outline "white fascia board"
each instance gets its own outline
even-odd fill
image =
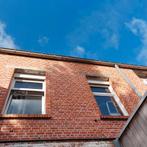
[[[13,76],[16,78],[23,78],[32,79],[41,80],[45,80],[45,76],[41,76],[28,74],[19,74],[17,73]]]

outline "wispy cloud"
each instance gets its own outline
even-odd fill
[[[79,26],[69,34],[68,34],[67,38],[70,45],[71,46],[73,46],[77,44],[83,44],[87,42],[91,39],[93,35],[98,36],[96,37],[100,36],[103,38],[104,42],[103,43],[105,49],[105,47],[107,48],[111,47],[118,48],[119,42],[118,24],[118,20],[115,19],[118,19],[117,15],[120,15],[116,12],[118,11],[111,10],[111,11],[103,13],[98,11],[93,11],[90,15],[83,18],[81,18]]]
[[[138,53],[137,60],[142,62],[147,65],[147,21],[142,19],[134,18],[130,21],[132,22],[126,23],[126,25],[130,30],[131,32],[140,38],[141,44],[140,52]]]
[[[11,36],[7,33],[5,29],[6,29],[6,24],[0,21],[0,47],[11,48],[15,49],[19,47],[15,44],[13,37],[12,39],[12,36]]]
[[[70,55],[73,56],[80,57],[84,57],[85,53],[85,48],[81,46],[76,46],[73,50],[72,48]]]
[[[82,45],[84,46],[94,38],[95,40],[95,47],[96,45],[100,48],[105,49],[113,48],[114,49],[119,49],[120,41],[120,32],[124,26],[124,21],[125,23],[127,19],[130,14],[130,13],[134,12],[134,9],[139,8],[141,7],[140,2],[137,0],[123,0],[121,1],[112,1],[105,3],[101,7],[101,8],[98,7],[97,9],[93,10],[87,15],[78,19],[76,25],[75,24],[75,29],[67,35],[67,42],[69,42],[69,46],[73,47],[74,46],[78,44]],[[98,39],[101,38],[101,40]]]
[[[49,40],[50,39],[46,36],[41,36],[43,37],[39,37],[38,42],[41,46],[43,46],[47,44],[48,44]]]

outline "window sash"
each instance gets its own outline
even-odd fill
[[[29,81],[26,82],[22,81],[24,82],[20,81],[15,81],[14,87],[16,88],[20,88],[33,89],[38,89],[38,90],[42,89],[43,86],[42,83],[38,83],[30,82],[31,81],[27,82]]]
[[[20,90],[33,91],[45,91],[44,82],[45,81],[38,81],[30,80],[18,79],[14,79],[12,85],[12,89],[15,90]],[[18,81],[22,82],[26,82],[30,83],[28,82],[33,83],[41,83],[42,85],[42,89],[26,88],[15,88],[15,83]]]
[[[107,93],[97,92],[91,92],[96,96],[113,96],[111,97],[115,96],[111,93]]]
[[[88,83],[91,84],[96,84],[109,85],[109,81],[105,81],[95,80],[90,79],[92,80],[88,80]]]
[[[100,84],[102,83],[98,84],[92,83],[94,84],[90,84],[90,88],[95,87],[99,87],[97,88],[101,87],[100,88],[104,87],[105,89],[105,87],[108,88],[109,92],[94,92],[91,90],[94,95],[107,96],[115,96],[111,93],[110,86],[111,85],[105,84]],[[102,82],[103,82],[103,81],[102,80]]]
[[[11,97],[7,111],[7,114],[38,114],[42,114],[42,96],[27,95],[26,97],[23,95],[19,95],[21,96],[20,98],[16,98],[19,96],[18,94],[15,99],[14,97],[16,96],[13,95],[11,95]],[[30,107],[30,105],[31,101],[33,105],[34,101],[36,104],[36,102],[40,105],[41,105],[39,109],[40,109],[41,107],[41,112],[38,113],[34,111],[35,112],[33,113],[32,113],[33,111],[30,110],[29,112],[28,108]],[[15,106],[15,103],[18,103],[20,104],[18,104]],[[38,103],[40,100],[41,102],[40,104]],[[17,113],[15,109],[19,110],[17,111]],[[14,109],[13,105],[14,106],[16,107]],[[37,107],[36,105],[35,109]],[[29,103],[27,102],[30,101]],[[36,110],[39,111],[40,111],[40,110]],[[28,113],[25,112],[27,112],[28,110]],[[35,101],[36,100],[38,101]]]
[[[99,106],[100,112],[101,110],[102,115],[110,115],[111,117],[111,115],[115,116],[119,116],[122,115],[121,111],[120,110],[117,106],[113,100],[113,97],[111,96],[95,96],[96,101],[98,106]],[[109,102],[110,103],[111,102],[113,104],[111,108],[110,105],[107,103]],[[112,112],[114,109],[114,113]]]
[[[120,110],[121,111],[123,115],[128,116],[129,115],[125,108],[121,102],[119,98],[113,90],[112,86],[110,85],[109,81],[105,81],[95,80],[90,80],[92,79],[88,80],[88,81],[90,88],[93,86],[98,86],[99,87],[103,86],[104,87],[108,87],[108,88],[110,92],[111,93],[101,92],[92,92],[94,96],[110,96],[114,98],[114,100],[118,106],[118,110],[119,108]]]
[[[114,100],[110,101],[109,101],[106,103],[108,111],[110,112],[108,113],[114,116],[118,116],[122,114],[118,111],[118,108],[114,102],[112,101]],[[116,113],[111,112],[108,102],[109,104],[110,102],[113,103],[114,107],[115,107]]]
[[[21,90],[16,90],[12,89],[10,93],[10,94],[17,95],[27,95],[40,96],[44,96],[44,91],[35,91]]]
[[[34,75],[28,75],[22,74],[18,74],[20,76],[16,76],[17,74],[15,74],[11,84],[11,86],[8,93],[8,96],[5,103],[2,113],[3,113],[7,114],[8,108],[12,97],[12,93],[10,92],[15,91],[20,91],[24,92],[25,91],[29,91],[27,92],[31,95],[41,95],[42,97],[42,114],[46,114],[46,109],[45,109],[46,107],[45,102],[46,88],[45,81],[45,77],[43,76],[35,76],[35,77],[34,79]],[[42,83],[42,89],[36,89],[20,88],[14,88],[15,81],[22,81],[38,83]],[[27,78],[27,79],[25,78],[26,76]],[[19,79],[20,78],[21,76],[21,79]],[[17,78],[18,77],[18,80]],[[23,79],[24,78],[26,79]]]
[[[45,110],[45,97],[40,95],[39,95],[41,98],[41,114],[45,114],[46,113]],[[11,103],[13,94],[10,94],[9,98],[5,111],[6,114],[9,114],[7,113]],[[30,96],[39,96],[34,94],[32,95],[27,95]]]
[[[30,79],[36,80],[40,80],[44,81],[45,80],[45,76],[37,75],[28,74],[24,74],[20,73],[22,74],[18,73],[15,73],[14,78],[28,79],[32,80]]]
[[[91,89],[92,92],[95,93],[111,93],[109,87],[110,86],[97,85],[90,85]]]
[[[111,111],[107,103],[106,102],[106,107],[109,114],[109,115],[116,116],[121,115],[121,111],[120,113],[119,110],[115,103],[114,98],[113,100],[114,94],[112,94],[110,90],[110,86],[108,85],[103,84],[105,85],[96,84],[98,85],[94,84],[90,84],[90,87],[101,87],[99,88],[104,87],[108,88],[109,92],[93,92],[92,90],[93,95],[96,96],[103,96],[101,97],[106,96],[110,97],[110,99],[111,101],[109,102],[113,103],[113,107],[114,106],[116,111],[118,112],[116,113],[111,113]],[[103,111],[101,109],[103,108],[100,108],[101,112]],[[102,107],[101,105],[100,107]]]

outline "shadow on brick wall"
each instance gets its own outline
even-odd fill
[[[104,70],[104,73],[98,70],[97,66],[91,65],[61,62],[61,63],[54,62],[46,65],[47,72],[46,73],[46,112],[51,114],[52,118],[48,120],[42,119],[35,120],[33,119],[0,119],[0,126],[1,124],[0,133],[0,140],[41,140],[56,139],[60,139],[71,138],[69,139],[78,138],[91,138],[89,139],[98,138],[112,138],[117,136],[118,130],[122,128],[122,126],[118,121],[114,121],[114,125],[113,125],[111,121],[100,120],[100,112],[97,106],[96,102],[86,78],[87,74],[101,77],[106,77],[107,75]],[[117,95],[120,99],[122,103],[126,108],[129,113],[130,113],[138,101],[138,98],[129,86],[123,82],[113,80],[114,76],[110,74],[109,78],[112,83],[112,86]],[[1,107],[4,105],[7,89],[3,88],[0,88],[2,102],[0,103]],[[95,120],[99,120],[96,122]],[[112,128],[112,124],[114,128]]]

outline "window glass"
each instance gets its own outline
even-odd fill
[[[16,96],[13,95],[7,112],[9,114],[41,114],[41,109],[42,111],[41,105],[42,107],[41,102],[41,96],[24,96],[20,95]]]
[[[109,109],[109,114],[115,115],[119,115],[119,113],[115,104],[113,104],[115,103],[111,101],[107,101],[106,105],[107,104],[108,111]]]
[[[30,74],[24,75],[26,74],[15,74],[11,87],[8,101],[7,105],[5,109],[5,113],[10,114],[45,114],[45,106],[41,105],[45,103],[44,86],[44,80],[41,79],[46,77],[41,77],[34,75]],[[13,84],[14,82],[14,86]],[[36,78],[38,79],[35,79]]]
[[[110,92],[108,88],[109,87],[97,87],[91,86],[92,93],[93,92],[98,92],[105,93],[109,93]]]
[[[34,89],[42,89],[42,83],[29,82],[17,81],[16,80],[14,87],[15,88],[21,88]]]
[[[112,97],[108,96],[95,96],[96,100],[97,103],[99,107],[102,114],[103,115],[114,115],[118,116],[121,115],[114,103],[113,104]]]

